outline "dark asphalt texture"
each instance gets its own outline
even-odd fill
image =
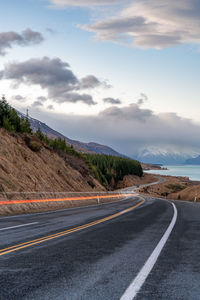
[[[119,299],[140,270],[156,246],[168,227],[173,216],[173,209],[171,204],[163,200],[148,198],[145,204],[128,213],[117,218],[81,231],[20,250],[0,257],[0,300],[16,299],[89,300],[115,300]],[[178,210],[178,218],[175,227],[156,264],[136,298],[138,300],[200,300],[200,205],[192,203],[174,202]],[[0,218],[0,228],[4,228],[34,222],[39,222],[31,226],[0,231],[0,249],[75,227],[113,214],[140,202],[139,198],[130,198],[123,201],[97,206],[67,210],[50,213]]]

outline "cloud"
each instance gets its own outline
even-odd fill
[[[148,98],[146,94],[142,93],[141,92],[139,99],[138,98],[137,103],[139,106],[143,104],[148,101]]]
[[[114,121],[114,119],[127,120],[137,120],[138,122],[142,122],[144,123],[151,117],[153,113],[151,110],[147,109],[140,109],[140,106],[139,108],[138,104],[133,103],[129,105],[130,106],[120,108],[115,106],[113,107],[108,108],[101,112],[100,111],[100,116],[102,116],[105,118],[112,118]]]
[[[189,43],[200,44],[200,2],[196,0],[180,0],[176,1],[166,0],[136,0],[134,1],[129,1],[130,3],[127,8],[127,2],[118,14],[89,25],[82,26],[82,28],[96,34],[97,39],[117,42],[123,40],[131,41],[132,45],[137,47],[163,49],[161,48],[169,47],[181,44]]]
[[[53,35],[57,32],[53,29],[48,27],[47,29],[46,27],[46,31],[50,34]]]
[[[16,95],[12,97],[13,99],[19,101],[19,102],[23,102],[27,100],[26,97],[20,95]]]
[[[7,54],[6,50],[10,49],[15,45],[27,46],[41,43],[44,39],[44,38],[41,33],[30,30],[32,29],[27,28],[26,30],[22,31],[22,33],[21,34],[13,31],[5,32],[0,32],[0,55],[3,56]]]
[[[51,3],[57,7],[61,7],[74,6],[99,6],[108,5],[119,4],[121,0],[75,0],[77,1],[71,0],[49,0],[50,2]]]
[[[91,95],[85,94],[81,94],[81,91],[85,89],[93,89],[100,86],[105,87],[105,83],[100,81],[99,79],[92,75],[89,75],[81,79],[78,78],[72,71],[69,64],[65,62],[58,58],[51,59],[47,57],[43,57],[42,59],[37,58],[28,60],[23,62],[18,62],[10,63],[5,66],[5,69],[0,71],[0,78],[5,79],[12,80],[12,84],[13,82],[16,87],[22,83],[29,85],[39,85],[42,89],[46,90],[48,94],[48,98],[58,103],[71,102],[75,103],[80,101],[88,105],[95,105],[96,103],[93,99]]]
[[[37,96],[37,100],[43,102],[47,101],[47,98],[43,96],[39,96],[38,98]]]
[[[62,103],[67,102],[75,103],[79,102],[83,102],[84,104],[91,105],[96,105],[97,103],[93,100],[92,96],[88,94],[83,94],[75,93],[65,92],[67,93],[62,93],[56,98],[56,102]]]
[[[80,89],[89,89],[97,87],[102,85],[102,84],[99,79],[98,80],[95,76],[91,75],[88,75],[90,76],[87,76],[81,79],[80,82]]]
[[[47,109],[51,110],[55,110],[54,109],[53,105],[48,105]]]
[[[109,97],[108,98],[104,98],[103,101],[105,103],[116,105],[117,104],[121,104],[122,103],[120,99],[116,99]]]
[[[39,101],[35,101],[32,103],[32,107],[39,107],[43,106],[43,102]]]
[[[181,117],[174,113],[164,113],[156,114],[151,110],[143,109],[136,104],[130,104],[132,105],[121,107],[112,107],[101,111],[98,115],[88,116],[56,114],[55,112],[49,113],[41,112],[36,114],[35,117],[39,118],[55,129],[69,137],[78,139],[85,142],[94,141],[111,146],[120,152],[133,157],[138,155],[145,148],[153,147],[157,149],[157,151],[165,149],[172,152],[177,150],[181,153],[196,153],[200,152],[200,141],[198,138],[200,130],[200,124],[194,124],[191,120]]]

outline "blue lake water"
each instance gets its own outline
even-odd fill
[[[164,165],[161,167],[167,168],[167,170],[153,170],[145,171],[145,172],[153,174],[165,175],[178,176],[184,176],[189,177],[190,180],[199,181],[200,181],[200,164],[199,166],[189,165]]]

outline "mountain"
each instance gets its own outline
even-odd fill
[[[87,153],[93,153],[109,155],[124,157],[126,156],[120,153],[119,153],[110,147],[93,142],[86,143],[71,139],[56,131],[44,123],[36,119],[32,118],[29,115],[29,120],[32,129],[35,133],[39,127],[43,134],[44,134],[51,138],[60,138],[65,139],[67,145],[72,145],[77,151]],[[26,117],[25,115],[18,111],[18,115],[21,117]]]
[[[133,157],[136,159],[142,162],[143,163],[153,164],[162,165],[171,165],[169,164],[175,165],[180,164],[184,164],[186,160],[191,158],[192,156],[189,154],[176,151],[164,150],[159,150],[152,147],[144,149],[135,156]]]
[[[185,162],[185,164],[190,165],[200,165],[200,154],[198,157],[187,159]]]

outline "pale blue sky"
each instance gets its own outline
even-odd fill
[[[64,62],[68,62],[73,72],[79,79],[92,74],[101,81],[105,81],[113,87],[107,88],[101,86],[86,92],[92,95],[94,101],[98,105],[89,105],[79,102],[74,103],[54,101],[52,97],[48,99],[48,90],[35,85],[21,86],[16,90],[9,87],[13,80],[1,80],[1,93],[7,94],[12,104],[23,110],[31,106],[34,100],[39,96],[47,96],[47,105],[53,105],[55,114],[62,113],[80,115],[95,115],[110,106],[101,100],[108,97],[120,99],[122,103],[119,107],[123,108],[137,101],[143,92],[148,98],[139,109],[149,109],[154,114],[170,112],[185,118],[191,118],[195,123],[199,122],[200,100],[200,87],[199,83],[200,73],[200,33],[198,23],[199,16],[196,12],[199,7],[194,0],[176,1],[181,5],[169,4],[169,0],[161,0],[165,4],[162,10],[158,10],[158,0],[152,0],[152,7],[157,9],[157,14],[153,15],[150,5],[151,1],[127,0],[127,6],[123,5],[124,1],[104,1],[105,7],[96,6],[97,0],[79,0],[77,6],[70,5],[76,2],[69,0],[9,0],[1,2],[0,27],[2,32],[14,31],[20,34],[24,30],[29,28],[42,34],[46,41],[30,46],[12,45],[5,56],[0,56],[0,66],[2,70],[7,63],[27,61],[32,58],[41,58],[46,55],[51,59],[58,57]],[[22,95],[28,99],[18,102],[11,97],[15,95]],[[65,6],[50,7],[53,2],[58,4],[62,2]],[[127,41],[119,40],[120,33],[127,37]],[[45,105],[39,109],[45,113],[48,111]],[[107,6],[106,3],[112,4],[118,2],[119,6]],[[184,11],[178,12],[183,3]],[[149,29],[145,32],[147,21]],[[146,20],[144,27],[143,21],[141,17]],[[34,108],[32,114],[36,114]],[[135,26],[136,20],[139,25]]]

